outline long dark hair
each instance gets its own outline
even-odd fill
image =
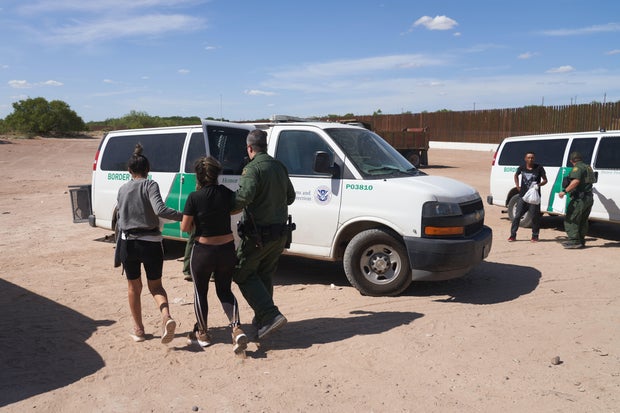
[[[138,142],[135,146],[133,155],[131,157],[128,162],[128,168],[129,172],[135,175],[147,176],[150,170],[150,164],[147,158],[143,154],[142,156],[143,149],[142,145]]]
[[[195,163],[195,168],[197,184],[198,187],[203,187],[207,185],[213,184],[217,184],[217,181],[222,169],[220,162],[212,156],[206,156],[198,159]]]

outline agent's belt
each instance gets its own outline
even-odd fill
[[[159,229],[160,228],[157,227],[153,228],[135,228],[127,230],[123,230],[123,232],[127,235],[151,235],[159,233]]]
[[[586,191],[588,192],[574,192],[570,195],[575,199],[583,199],[587,197],[592,197],[593,195],[594,194],[590,191]]]

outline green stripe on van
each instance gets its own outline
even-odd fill
[[[179,173],[176,174],[167,197],[165,200],[165,205],[176,210],[183,211],[187,197],[192,192],[196,190],[196,175],[188,173]],[[187,239],[189,234],[181,232],[179,222],[164,223],[162,233],[165,237],[180,238]]]
[[[551,189],[547,210],[549,212],[553,212],[553,204],[557,194],[562,191],[562,184],[563,178],[569,174],[572,168],[573,167],[560,167],[557,174]],[[567,204],[571,196],[567,194],[564,199]]]

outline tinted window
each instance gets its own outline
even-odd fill
[[[218,127],[213,125],[209,125],[207,130],[209,141],[209,148],[211,156],[217,158],[222,165],[223,170],[222,174],[232,174],[237,175],[241,174],[243,168],[247,160],[247,150],[246,139],[249,131],[244,129],[240,129],[224,127]]]
[[[595,167],[601,169],[620,169],[620,137],[604,137],[600,140]]]
[[[285,164],[290,175],[321,175],[313,171],[314,156],[317,151],[323,151],[329,153],[333,156],[333,153],[321,137],[312,132],[306,131],[284,131],[279,134],[278,145],[276,152],[276,158]]]
[[[581,139],[577,138],[572,141],[570,150],[569,154],[576,151],[581,153],[583,162],[587,164],[591,164],[594,148],[597,138],[587,138]],[[570,156],[568,156],[566,162],[565,166],[572,167],[572,163],[570,161]]]
[[[193,133],[190,139],[190,143],[188,149],[188,153],[186,158],[185,171],[187,173],[195,173],[194,165],[197,159],[201,157],[206,155],[206,150],[204,140],[204,134],[201,132]]]
[[[499,165],[518,165],[523,164],[526,152],[534,152],[536,157],[535,161],[539,164],[551,167],[553,166],[558,167],[562,166],[562,160],[568,139],[525,139],[527,140],[509,142],[505,144],[498,162]]]
[[[141,143],[143,147],[143,155],[148,158],[151,168],[151,172],[178,172],[180,169],[180,164],[183,145],[187,134],[183,132],[175,132],[173,133],[134,135],[122,135],[111,137],[108,141],[101,162],[101,169],[112,171],[127,171],[127,162],[132,155],[136,144]]]

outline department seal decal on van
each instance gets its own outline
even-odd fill
[[[314,198],[316,203],[320,205],[326,205],[330,203],[331,199],[331,192],[329,187],[325,186],[321,186],[317,188],[316,187]]]

